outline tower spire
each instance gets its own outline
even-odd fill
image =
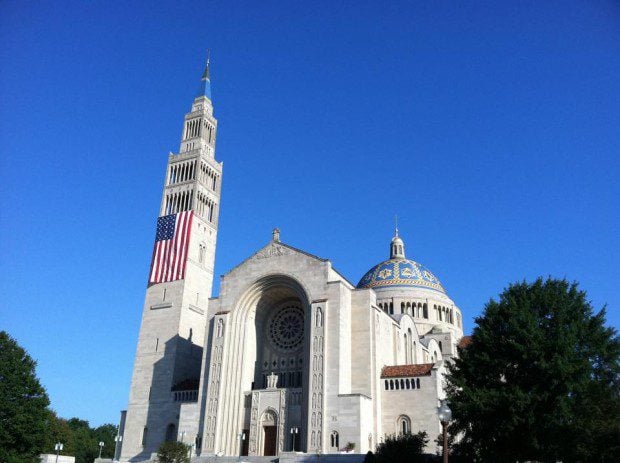
[[[196,98],[202,97],[206,97],[211,100],[210,73],[210,50],[207,50],[207,58],[205,68],[202,75],[199,89]]]

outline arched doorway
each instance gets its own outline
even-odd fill
[[[262,416],[260,424],[263,444],[262,446],[263,450],[262,454],[265,456],[275,456],[277,453],[277,414],[272,410],[266,410]]]

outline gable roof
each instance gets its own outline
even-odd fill
[[[393,366],[384,366],[381,373],[381,378],[389,378],[411,376],[430,376],[434,363],[428,363],[424,364],[397,365]]]
[[[275,241],[271,240],[268,244],[264,246],[244,260],[230,269],[230,270],[224,273],[221,277],[225,276],[231,273],[235,270],[256,256],[261,254],[262,252],[267,251],[271,248],[281,247],[286,248],[293,251],[301,254],[321,262],[330,262],[329,259],[319,257],[315,255],[279,241]],[[355,286],[340,272],[332,266],[331,267],[332,270],[341,277],[354,288]]]
[[[330,260],[322,258],[281,242],[279,241],[270,241],[269,243],[261,248],[257,251],[252,254],[241,262],[233,267],[222,275],[220,276],[225,276],[233,272],[233,271],[263,252],[271,248],[272,249],[279,247],[286,248],[307,256],[322,262],[326,262]]]

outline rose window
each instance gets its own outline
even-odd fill
[[[272,343],[280,349],[289,350],[295,349],[303,342],[304,326],[303,312],[299,307],[291,306],[280,309],[273,317],[269,325],[269,337]]]

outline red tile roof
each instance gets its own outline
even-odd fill
[[[470,336],[463,336],[457,345],[460,348],[465,348],[469,346],[472,342],[472,337]]]
[[[409,376],[431,376],[431,371],[434,365],[433,363],[427,363],[425,364],[397,365],[395,366],[384,366],[382,370],[381,377],[382,378],[402,377]]]

